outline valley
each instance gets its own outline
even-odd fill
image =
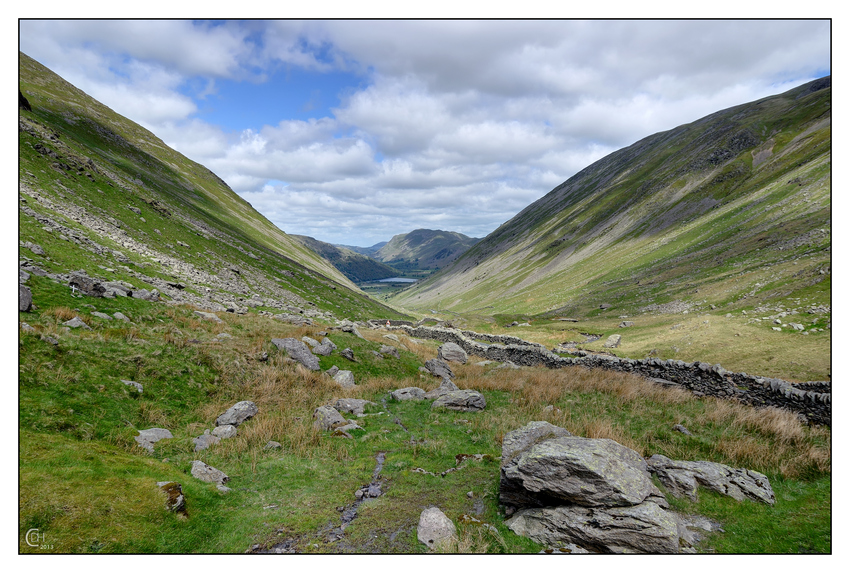
[[[826,553],[832,552],[831,319],[831,81],[826,78],[653,135],[592,164],[480,240],[445,230],[417,229],[368,248],[335,245],[278,229],[213,173],[20,53],[18,236],[19,554],[466,553],[514,554],[547,552]],[[525,452],[556,450],[567,443],[618,445],[615,464],[639,473],[647,490],[628,500],[586,500],[565,490],[534,490],[543,472]],[[654,510],[665,540],[606,540],[591,522],[578,537],[530,530],[542,506],[568,513],[572,504],[597,511],[598,522],[623,506]],[[742,484],[682,496],[661,468],[662,460],[701,464],[753,478],[764,492]],[[438,507],[454,532],[443,545],[422,534],[424,514]],[[234,423],[223,420],[237,405],[249,414]],[[38,531],[43,543],[32,545],[28,531]]]

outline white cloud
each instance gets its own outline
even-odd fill
[[[777,93],[810,79],[830,66],[830,26],[828,21],[761,20],[613,21],[544,20],[260,21],[212,23],[181,21],[37,21],[21,21],[21,49],[117,111],[146,126],[170,145],[210,168],[283,230],[337,243],[370,244],[419,227],[432,226],[483,236],[578,171],[607,154],[651,134],[696,120],[714,111]],[[198,118],[199,102],[229,81],[259,81],[283,69],[356,72],[362,79],[327,116],[307,120],[269,116],[262,128],[231,133]]]

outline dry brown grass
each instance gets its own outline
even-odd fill
[[[54,319],[57,322],[64,322],[70,320],[79,315],[79,312],[64,306],[60,306],[58,307],[53,307],[42,311],[41,316]]]

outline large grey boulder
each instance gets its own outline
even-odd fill
[[[195,460],[192,462],[191,473],[192,476],[202,481],[210,483],[215,483],[221,485],[229,481],[229,477],[223,472],[199,460]]]
[[[91,329],[83,320],[78,317],[75,317],[71,319],[62,323],[65,326],[72,328],[83,328],[89,330]]]
[[[154,449],[153,445],[160,440],[173,438],[173,436],[169,430],[160,428],[152,428],[144,430],[140,430],[139,435],[134,438],[138,444],[152,454],[154,453]]]
[[[221,438],[217,436],[211,434],[209,430],[205,430],[204,434],[196,438],[193,438],[192,441],[195,445],[194,451],[196,452],[204,450],[211,446],[216,444],[220,442]]]
[[[93,278],[88,276],[82,271],[75,271],[70,273],[69,274],[69,286],[71,286],[73,291],[79,291],[86,295],[94,297],[103,297],[106,291],[106,287],[99,281]]]
[[[438,358],[427,360],[424,365],[425,369],[433,375],[440,378],[454,378],[454,375],[446,362]]]
[[[231,425],[237,427],[242,423],[256,415],[258,411],[256,404],[250,401],[240,401],[226,411],[217,418],[215,424],[219,426]]]
[[[425,396],[426,399],[435,399],[447,393],[460,390],[450,379],[446,378],[442,380],[442,381],[439,387],[426,393]]]
[[[444,361],[455,362],[465,364],[468,359],[468,355],[458,344],[451,342],[446,342],[438,348],[438,358]]]
[[[310,370],[320,370],[318,357],[313,354],[304,342],[293,338],[285,338],[283,339],[275,338],[270,341],[279,349],[284,351],[292,358]]]
[[[416,387],[408,387],[400,389],[391,392],[392,399],[397,401],[412,400],[425,400],[425,392],[423,389]]]
[[[339,370],[333,377],[334,381],[342,388],[352,388],[356,385],[354,377],[352,372],[347,370]]]
[[[662,455],[655,454],[647,460],[649,470],[655,474],[672,495],[679,497],[685,496],[694,501],[698,498],[697,489],[700,485],[706,488],[739,501],[749,499],[772,505],[775,503],[775,495],[766,476],[758,472],[741,468],[733,468],[719,463],[703,461],[675,461]]]
[[[442,395],[435,400],[432,405],[432,409],[444,408],[456,411],[462,411],[466,412],[483,410],[486,406],[486,401],[481,394],[472,390],[458,390],[448,392]]]
[[[503,438],[502,443],[502,466],[509,464],[515,456],[527,450],[532,446],[540,442],[553,438],[572,435],[569,431],[545,421],[532,421],[525,426],[507,433]]]
[[[225,425],[216,426],[212,431],[212,435],[217,437],[221,439],[225,439],[235,437],[238,433],[237,427],[235,425],[227,424]]]
[[[364,414],[365,405],[374,405],[375,403],[364,399],[346,398],[335,400],[334,407],[339,413],[344,412],[359,415]]]
[[[319,407],[314,410],[313,417],[314,421],[313,426],[318,429],[323,430],[332,430],[338,427],[346,425],[348,423],[336,409],[331,406],[324,405]]]
[[[19,312],[29,312],[32,307],[32,295],[31,290],[27,287],[19,283]]]
[[[417,539],[428,547],[433,550],[449,550],[451,546],[452,541],[457,539],[457,531],[454,524],[442,511],[435,507],[426,508],[421,514],[417,528]]]
[[[587,507],[638,505],[649,498],[666,505],[663,495],[652,482],[646,462],[638,453],[609,439],[594,439],[571,436],[564,436],[543,441],[516,455],[502,467],[502,475],[505,481],[524,491],[541,505],[550,505],[554,501],[563,504],[575,504]]]
[[[217,315],[211,312],[198,311],[194,311],[195,315],[205,320],[208,320],[219,323],[224,322]]]
[[[380,355],[389,355],[395,358],[400,358],[399,352],[395,347],[388,345],[382,345],[379,351]]]
[[[312,354],[319,356],[330,356],[335,348],[335,345],[323,343],[312,348]]]
[[[602,507],[592,508],[574,505],[523,509],[511,517],[506,524],[512,531],[542,544],[555,546],[566,543],[575,543],[587,549],[608,553],[679,553],[679,527],[675,516],[650,501],[636,505],[617,507]]]
[[[619,347],[621,340],[621,335],[617,334],[614,334],[609,336],[604,344],[604,348],[615,348]]]

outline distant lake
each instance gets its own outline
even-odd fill
[[[382,279],[376,282],[387,282],[408,283],[412,283],[417,282],[417,279],[405,278],[397,277],[388,278]]]

